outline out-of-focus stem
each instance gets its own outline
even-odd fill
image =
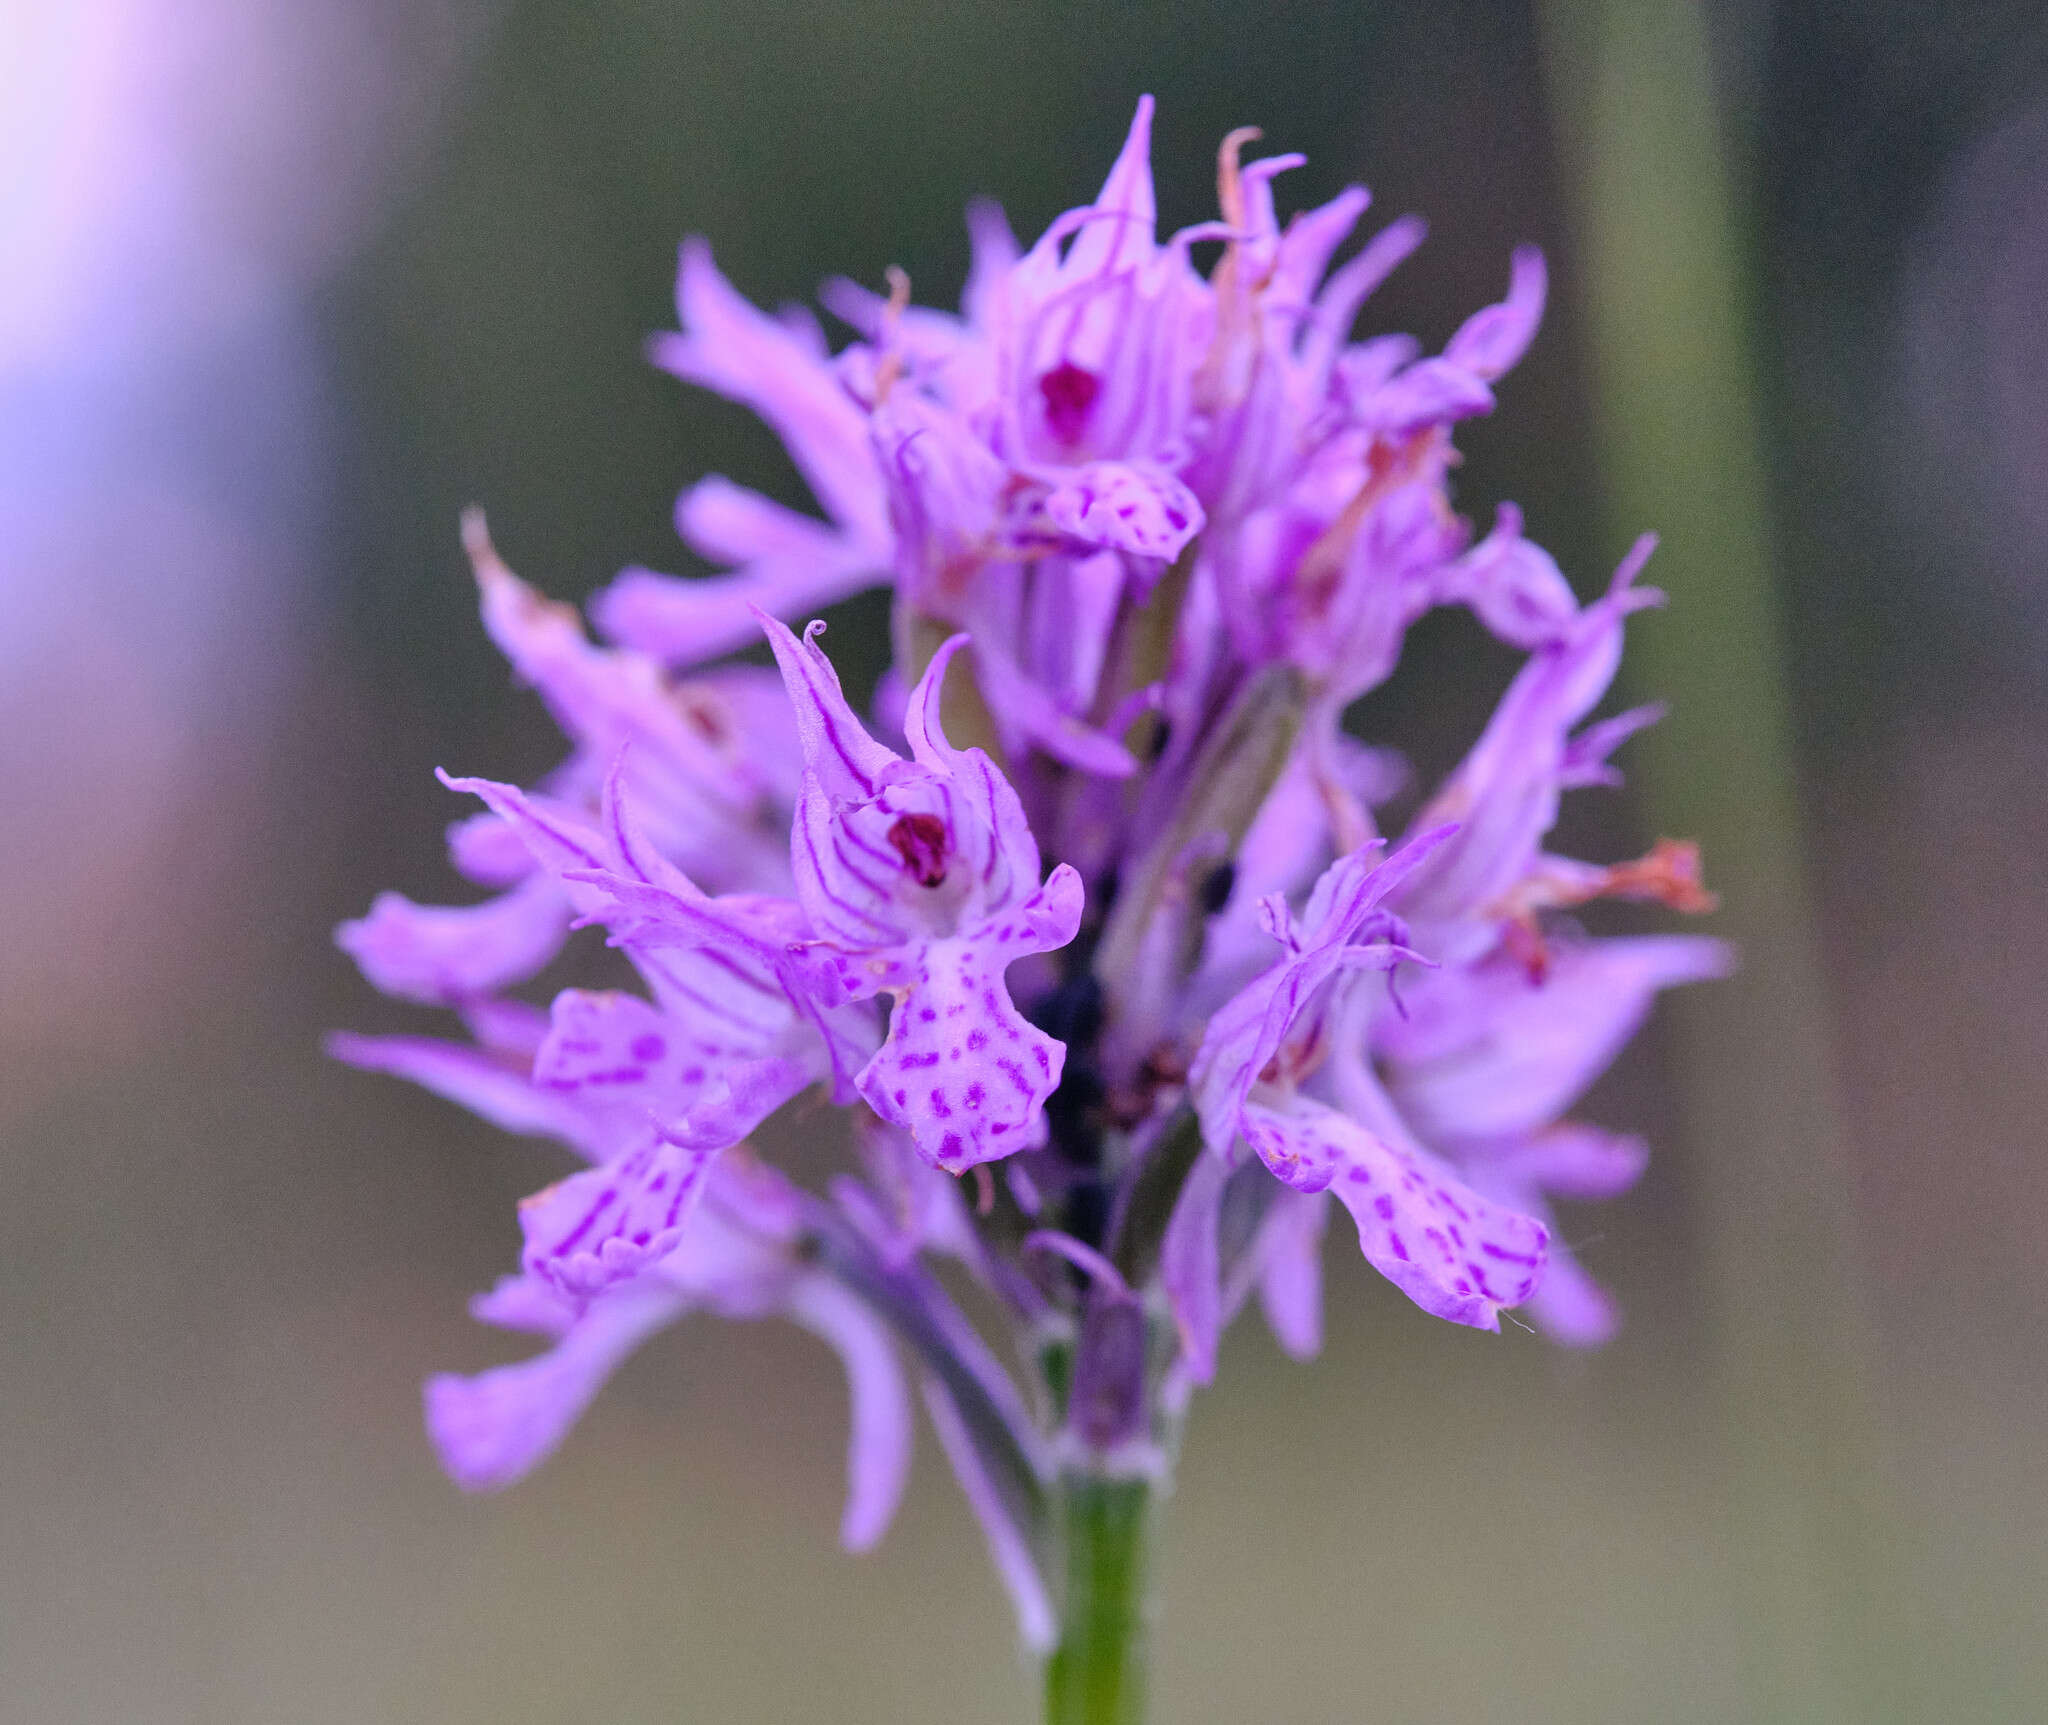
[[[1744,968],[1735,981],[1685,992],[1670,1005],[1691,1176],[1702,1214],[1714,1330],[1715,1386],[1728,1419],[1729,1551],[1750,1717],[1824,1722],[1919,1717],[1902,1690],[1904,1660],[1884,1578],[1892,1572],[1878,1435],[1867,1378],[1873,1339],[1853,1266],[1848,1173],[1831,1073],[1828,1013],[1803,862],[1786,660],[1773,577],[1766,480],[1747,319],[1747,273],[1722,142],[1704,20],[1697,0],[1548,0],[1541,13],[1558,142],[1576,194],[1577,250],[1609,535],[1617,548],[1646,525],[1664,534],[1652,576],[1673,598],[1673,614],[1631,630],[1628,662],[1641,687],[1671,700],[1671,717],[1638,746],[1638,781],[1657,829],[1698,833]]]
[[[1045,1667],[1046,1725],[1140,1725],[1145,1713],[1148,1549],[1153,1490],[1148,1481],[1075,1471],[1062,1479],[1059,1501],[1066,1556],[1066,1580],[1059,1640]]]

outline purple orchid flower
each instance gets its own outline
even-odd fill
[[[1323,1336],[1321,1254],[1333,1197],[1351,1215],[1364,1257],[1426,1314],[1490,1332],[1515,1307],[1569,1346],[1605,1340],[1618,1308],[1556,1235],[1552,1204],[1617,1196],[1645,1167],[1641,1140],[1572,1113],[1667,988],[1726,970],[1718,943],[1663,934],[1594,939],[1568,913],[1600,897],[1709,910],[1696,847],[1665,839],[1637,860],[1587,862],[1545,849],[1566,792],[1620,782],[1610,757],[1657,709],[1603,715],[1648,541],[1585,606],[1507,501],[1483,535],[1454,504],[1459,426],[1489,411],[1537,333],[1547,288],[1541,255],[1517,250],[1503,300],[1466,318],[1440,352],[1355,327],[1372,292],[1424,237],[1409,217],[1351,244],[1371,200],[1357,185],[1283,223],[1275,191],[1296,155],[1246,160],[1247,129],[1218,152],[1218,219],[1159,236],[1145,99],[1099,194],[1022,247],[992,203],[969,211],[972,266],[957,314],[834,280],[821,296],[857,338],[835,354],[808,312],[764,313],[740,298],[698,239],[682,247],[676,332],[654,342],[657,364],[755,410],[782,439],[819,509],[805,514],[715,475],[682,492],[677,531],[723,573],[688,582],[629,569],[593,605],[607,645],[510,574],[474,517],[464,524],[488,630],[567,735],[567,760],[534,786],[447,778],[486,806],[450,828],[450,859],[487,901],[435,907],[384,894],[337,938],[385,993],[457,1012],[468,1037],[337,1037],[341,1058],[414,1081],[510,1131],[560,1140],[584,1163],[521,1207],[521,1270],[475,1304],[478,1317],[549,1339],[530,1360],[427,1385],[428,1426],[450,1472],[469,1487],[509,1484],[551,1452],[629,1351],[688,1311],[795,1320],[841,1352],[853,1394],[846,1543],[879,1538],[902,1486],[914,1382],[1064,1719],[1091,1659],[1130,1676],[1132,1602],[1094,1599],[1092,1577],[1138,1575],[1133,1549],[1230,1322],[1255,1300],[1284,1349],[1308,1358]],[[1458,605],[1524,661],[1480,737],[1390,850],[1377,823],[1407,769],[1345,728],[1356,700],[1394,674],[1415,621]],[[865,586],[892,586],[895,658],[865,722],[804,618]],[[807,1095],[846,1111],[846,1163],[807,1192],[757,1161],[750,1136]],[[518,999],[579,926],[601,926],[638,983]],[[777,669],[706,665],[760,628]],[[976,1284],[973,1320],[948,1284]]]
[[[947,667],[966,639],[956,636],[941,647],[912,691],[906,716],[909,762],[873,740],[847,704],[832,665],[816,644],[817,624],[801,640],[772,619],[763,619],[798,716],[807,768],[792,841],[798,894],[816,934],[806,947],[813,989],[834,1006],[887,992],[893,1001],[887,1038],[854,1082],[876,1115],[905,1129],[933,1165],[955,1172],[1032,1146],[1042,1138],[1044,1103],[1059,1083],[1065,1049],[1017,1014],[1003,976],[1014,960],[1067,945],[1078,929],[1083,891],[1078,873],[1063,864],[1041,883],[1039,853],[1013,788],[980,748],[954,749],[941,728],[938,706]]]
[[[1333,1192],[1353,1215],[1367,1260],[1427,1312],[1475,1327],[1497,1330],[1501,1308],[1519,1304],[1533,1292],[1547,1254],[1548,1234],[1539,1222],[1491,1204],[1391,1123],[1391,1110],[1346,1111],[1304,1090],[1330,1053],[1332,1017],[1363,975],[1417,956],[1400,941],[1405,930],[1377,907],[1452,834],[1440,831],[1381,860],[1376,846],[1338,860],[1319,882],[1304,917],[1297,922],[1280,900],[1268,901],[1267,928],[1285,949],[1282,958],[1212,1017],[1189,1078],[1207,1146],[1228,1161],[1242,1140],[1287,1186],[1304,1193]]]

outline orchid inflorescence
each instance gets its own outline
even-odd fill
[[[484,806],[450,830],[454,867],[498,896],[452,909],[385,894],[338,938],[379,989],[459,1013],[470,1040],[343,1036],[344,1059],[415,1080],[511,1131],[557,1138],[587,1165],[521,1206],[521,1268],[475,1302],[477,1317],[547,1338],[524,1362],[427,1384],[427,1425],[449,1471],[466,1487],[502,1487],[550,1453],[628,1351],[689,1310],[794,1319],[839,1349],[854,1404],[845,1543],[868,1546],[888,1524],[908,1467],[915,1383],[1035,1648],[1062,1635],[1060,1480],[1163,1480],[1192,1390],[1212,1378],[1220,1334],[1254,1294],[1289,1353],[1318,1349],[1322,1234],[1335,1199],[1372,1265],[1428,1314],[1491,1331],[1510,1307],[1568,1346],[1604,1340],[1614,1309],[1554,1235],[1548,1201],[1618,1194],[1644,1167],[1640,1141],[1562,1117],[1641,1022],[1657,990],[1722,970],[1723,949],[1697,936],[1590,937],[1564,913],[1601,896],[1707,907],[1690,845],[1604,868],[1544,851],[1564,790],[1619,782],[1609,755],[1654,709],[1587,722],[1613,679],[1648,542],[1584,605],[1507,504],[1480,538],[1449,505],[1454,426],[1483,412],[1536,333],[1546,287],[1541,255],[1516,251],[1507,292],[1428,357],[1406,336],[1351,337],[1362,301],[1423,237],[1402,219],[1331,267],[1369,202],[1356,186],[1280,226],[1272,186],[1297,156],[1242,161],[1246,131],[1219,152],[1220,218],[1157,240],[1146,100],[1100,195],[1022,250],[994,205],[971,208],[972,268],[957,317],[835,280],[822,299],[858,336],[835,354],[806,312],[764,315],[733,291],[699,240],[682,248],[678,332],[653,348],[667,370],[751,407],[782,437],[823,518],[712,476],[679,499],[683,539],[730,573],[691,581],[630,570],[591,605],[604,645],[508,571],[474,513],[464,523],[488,632],[569,735],[570,757],[535,787],[448,778]],[[1472,750],[1391,842],[1373,815],[1404,788],[1401,762],[1345,732],[1346,708],[1393,673],[1410,623],[1454,604],[1526,658]],[[842,690],[813,611],[879,585],[892,588],[895,660],[865,717]],[[849,1111],[852,1163],[818,1192],[767,1165],[747,1136],[814,1091]],[[546,1011],[517,997],[583,924],[601,926],[639,974],[639,991],[564,989]],[[978,1282],[1013,1333],[992,1345],[933,1269]],[[776,667],[705,665],[766,635]],[[1192,251],[1221,243],[1205,279]]]

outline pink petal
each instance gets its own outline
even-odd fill
[[[402,1077],[468,1109],[508,1132],[559,1138],[592,1159],[616,1153],[621,1144],[619,1123],[611,1113],[590,1108],[584,1099],[536,1087],[525,1068],[485,1051],[435,1039],[412,1037],[368,1037],[341,1033],[328,1039],[328,1052],[358,1068]]]
[[[975,661],[981,689],[992,713],[1015,735],[1062,762],[1103,778],[1127,778],[1136,771],[1137,763],[1118,741],[1092,728],[1066,710],[1054,692],[1028,674],[1011,654],[983,634],[975,648]]]
[[[1631,613],[1660,601],[1660,594],[1630,588],[1624,578],[1601,599],[1581,610],[1566,632],[1531,655],[1502,698],[1479,741],[1415,821],[1418,828],[1455,820],[1462,830],[1396,899],[1396,909],[1417,921],[1464,916],[1483,911],[1523,877],[1555,820],[1569,756],[1569,733],[1605,695],[1619,662],[1624,621]]]
[[[1313,1358],[1320,1352],[1322,1340],[1322,1247],[1329,1206],[1320,1196],[1306,1196],[1290,1190],[1277,1194],[1260,1231],[1258,1292],[1267,1324],[1282,1349],[1297,1361]]]
[[[1441,359],[1421,359],[1394,378],[1351,404],[1357,422],[1374,430],[1397,436],[1491,412],[1495,404],[1491,390],[1472,372]]]
[[[1563,635],[1579,609],[1573,592],[1550,554],[1521,535],[1522,513],[1512,504],[1501,504],[1494,531],[1446,569],[1437,595],[1441,603],[1466,603],[1499,639],[1523,648],[1538,648]]]
[[[520,1222],[525,1241],[522,1262],[527,1271],[576,1298],[590,1298],[634,1278],[676,1250],[698,1197],[713,1152],[683,1148],[666,1139],[653,1139],[612,1163],[577,1173],[521,1202]]]
[[[878,1115],[910,1132],[921,1154],[950,1173],[1033,1146],[1042,1135],[1042,1106],[1060,1080],[1065,1046],[1027,1023],[1012,1003],[1001,975],[1010,957],[1041,948],[1020,938],[990,945],[967,939],[938,940],[917,952],[912,973],[894,1005],[887,1040],[857,1079],[859,1090]]]
[[[670,1322],[685,1309],[685,1301],[665,1290],[637,1290],[595,1303],[556,1346],[529,1359],[470,1377],[442,1374],[428,1380],[423,1391],[427,1430],[447,1472],[466,1490],[496,1490],[515,1482],[554,1451],[621,1361],[652,1332]]]
[[[535,861],[514,828],[490,811],[481,811],[451,823],[447,831],[448,856],[454,869],[479,885],[501,888],[511,887],[534,873]]]
[[[866,1551],[879,1541],[893,1517],[907,1480],[912,1457],[913,1427],[907,1388],[893,1339],[872,1310],[827,1276],[814,1274],[800,1278],[790,1291],[785,1315],[828,1341],[838,1353],[846,1370],[850,1401],[850,1432],[847,1461],[848,1495],[841,1526],[841,1543],[849,1551]]]
[[[355,960],[367,979],[384,993],[429,1004],[451,1004],[498,991],[533,977],[559,953],[570,927],[570,904],[555,880],[538,874],[498,897],[473,906],[422,906],[394,891],[379,894],[365,917],[338,926],[335,943]]]
[[[630,568],[591,601],[591,614],[608,637],[673,665],[691,665],[747,645],[758,636],[755,608],[783,617],[812,613],[887,579],[889,544],[841,532],[714,474],[683,492],[676,505],[677,532],[693,549],[714,562],[742,565],[733,575],[684,579]]]
[[[820,357],[808,342],[743,299],[717,269],[708,244],[693,236],[681,249],[676,299],[683,333],[658,338],[651,348],[657,363],[679,376],[752,407],[777,432],[812,491],[836,522],[856,530],[867,543],[886,544],[888,529],[877,468],[862,411],[846,393],[829,361]]]
[[[1538,1133],[1492,1159],[1514,1180],[1551,1196],[1586,1201],[1613,1199],[1633,1188],[1648,1165],[1648,1147],[1639,1136],[1608,1131],[1579,1122],[1563,1122]]]
[[[1201,529],[1205,519],[1201,505],[1184,484],[1165,470],[1125,462],[1099,461],[1084,466],[1052,488],[1044,502],[1046,514],[1061,531],[1083,543],[1171,562]]]
[[[1396,221],[1369,239],[1357,254],[1331,274],[1316,300],[1314,313],[1303,345],[1302,362],[1312,378],[1323,378],[1347,342],[1361,303],[1423,242],[1428,229],[1420,219],[1409,215]]]
[[[1575,1103],[1641,1025],[1660,989],[1726,973],[1729,951],[1718,941],[1692,936],[1649,936],[1555,946],[1544,980],[1532,982],[1525,967],[1508,961],[1421,978],[1405,997],[1409,1018],[1391,1017],[1375,1028],[1374,1045],[1389,1064],[1389,1079],[1405,1113],[1430,1140],[1485,1140],[1524,1134],[1548,1126]]]
[[[1275,1174],[1300,1192],[1331,1191],[1354,1216],[1364,1257],[1424,1310],[1457,1323],[1497,1331],[1499,1310],[1520,1304],[1536,1290],[1548,1252],[1548,1231],[1533,1218],[1494,1206],[1437,1159],[1416,1146],[1398,1147],[1333,1109],[1297,1097],[1281,1107],[1254,1101],[1243,1110],[1244,1136]]]
[[[549,1090],[580,1093],[658,1124],[665,1136],[694,1150],[717,1150],[737,1142],[814,1079],[814,1065],[788,1044],[796,1019],[785,1001],[775,1001],[776,1022],[765,1037],[721,1010],[721,1001],[736,992],[728,987],[721,996],[701,993],[675,1003],[689,1011],[664,1011],[636,996],[610,991],[563,990],[554,1003],[550,1034],[534,1061],[534,1082]]]
[[[801,640],[775,618],[763,616],[756,620],[766,632],[795,712],[798,734],[807,769],[824,793],[835,801],[865,800],[876,793],[883,775],[899,758],[872,738],[847,701],[834,667],[815,640],[824,625],[812,624]]]
[[[922,1382],[926,1407],[943,1450],[985,1536],[994,1566],[1015,1610],[1023,1644],[1030,1653],[1043,1654],[1052,1648],[1057,1630],[1053,1607],[1028,1534],[1018,1523],[983,1462],[961,1416],[937,1378],[926,1376]]]
[[[1446,360],[1466,368],[1485,380],[1497,379],[1519,361],[1533,339],[1541,319],[1546,296],[1547,274],[1541,250],[1525,245],[1513,252],[1510,288],[1506,300],[1475,313],[1452,338],[1443,352]]]
[[[1223,1195],[1231,1171],[1222,1156],[1206,1151],[1198,1155],[1175,1201],[1161,1246],[1161,1280],[1181,1341],[1181,1364],[1191,1383],[1206,1384],[1213,1380],[1224,1318],[1219,1245],[1219,1227]]]
[[[1268,293],[1289,304],[1306,304],[1320,283],[1332,257],[1370,205],[1370,194],[1361,186],[1350,186],[1321,206],[1297,214],[1289,222],[1279,242]]]
[[[1149,158],[1154,100],[1148,94],[1140,98],[1125,141],[1092,207],[1098,218],[1080,227],[1064,263],[1070,273],[1091,273],[1121,263],[1135,262],[1149,254],[1156,238],[1156,204]]]

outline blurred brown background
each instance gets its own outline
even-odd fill
[[[1637,758],[1639,800],[1588,804],[1572,835],[1610,856],[1697,811],[1745,972],[1646,1036],[1595,1100],[1661,1151],[1639,1192],[1578,1221],[1586,1258],[1623,1293],[1629,1328],[1595,1358],[1434,1325],[1334,1249],[1326,1358],[1296,1369],[1247,1324],[1196,1414],[1165,1541],[1161,1721],[2029,1721],[2048,1715],[2048,1343],[2038,1294],[2048,1188],[2048,318],[2048,26],[2037,4],[1504,4],[764,4],[350,0],[0,0],[0,1167],[0,1720],[71,1722],[990,1721],[1031,1717],[1032,1689],[966,1512],[929,1441],[901,1521],[868,1559],[835,1550],[844,1398],[825,1351],[789,1330],[693,1323],[634,1362],[550,1467],[502,1498],[466,1502],[437,1473],[418,1426],[418,1379],[519,1351],[468,1322],[462,1301],[513,1261],[515,1201],[559,1164],[428,1098],[322,1061],[324,1030],[423,1023],[369,993],[327,939],[379,886],[449,896],[436,765],[518,779],[556,747],[477,629],[453,524],[476,499],[529,579],[579,597],[630,560],[678,568],[667,512],[681,483],[712,468],[797,496],[766,433],[645,366],[681,233],[705,231],[742,290],[769,303],[901,262],[929,301],[957,290],[966,197],[995,192],[1025,234],[1093,191],[1141,89],[1160,97],[1157,162],[1169,224],[1206,215],[1215,139],[1248,120],[1312,162],[1284,184],[1296,207],[1359,178],[1433,231],[1372,312],[1435,343],[1500,289],[1515,241],[1550,249],[1555,309],[1500,414],[1465,438],[1464,507],[1514,496],[1585,592],[1640,525],[1664,525],[1672,610],[1642,625],[1634,695],[1680,695],[1664,744]],[[1510,667],[1455,619],[1437,619],[1367,716],[1434,770],[1463,748]],[[878,609],[856,605],[835,640],[879,667]],[[1635,304],[1678,305],[1639,348],[1624,345]],[[1789,742],[1752,718],[1788,697]]]

